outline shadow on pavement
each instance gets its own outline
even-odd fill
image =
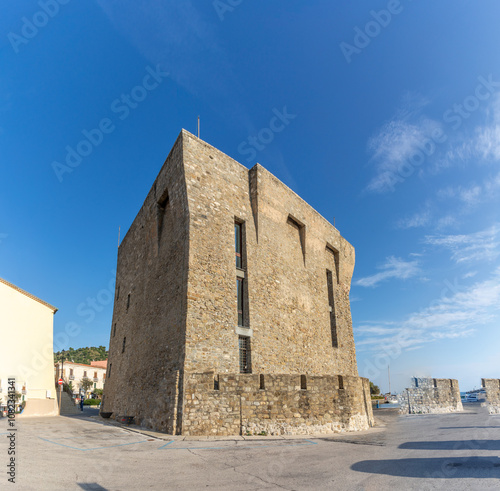
[[[105,488],[96,483],[77,483],[77,485],[81,488],[85,490],[88,490],[107,491],[107,488]]]
[[[402,477],[425,478],[441,478],[445,479],[452,478],[500,478],[500,459],[497,457],[451,457],[447,458],[416,458],[385,460],[367,460],[358,462],[352,465],[351,470],[373,474],[381,474]]]
[[[427,450],[462,450],[466,449],[481,450],[491,450],[495,451],[500,450],[500,440],[458,440],[454,441],[429,441],[407,442],[402,444],[397,448],[404,449]]]

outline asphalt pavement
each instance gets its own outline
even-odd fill
[[[363,432],[311,437],[253,437],[201,438],[173,437],[132,426],[126,427],[100,418],[90,409],[77,416],[21,419],[17,420],[15,484],[9,483],[7,472],[0,479],[0,489],[33,490],[197,490],[201,489],[238,490],[284,489],[291,490],[384,490],[389,488],[401,490],[471,490],[500,489],[500,415],[490,416],[480,404],[464,404],[465,412],[456,414],[399,416],[395,410],[381,409],[375,412],[378,427]],[[4,437],[0,442],[0,453],[8,464],[9,432],[6,417],[0,420],[0,433]]]

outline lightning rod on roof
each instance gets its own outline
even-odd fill
[[[121,228],[119,225],[118,238],[118,248],[120,244],[120,228]]]
[[[197,135],[199,139],[200,137],[200,116],[198,116],[197,123],[198,121],[197,128]]]

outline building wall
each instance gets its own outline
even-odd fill
[[[405,389],[400,402],[400,414],[414,414],[443,413],[454,412],[463,410],[459,388],[458,381],[453,379],[413,378],[413,387]]]
[[[56,382],[62,376],[62,377],[66,383],[72,382],[73,390],[76,395],[81,387],[81,382],[84,377],[89,378],[94,384],[93,389],[103,389],[106,375],[106,369],[89,365],[74,363],[65,360],[63,368],[61,363],[56,363],[56,372],[55,376]],[[73,370],[73,375],[71,375],[71,370]],[[88,391],[92,392],[93,388]]]
[[[183,388],[181,375],[184,361],[187,273],[189,242],[188,206],[182,157],[182,139],[178,138],[146,198],[142,207],[118,249],[116,289],[111,333],[106,385],[102,407],[102,411],[114,412],[118,415],[133,415],[150,427],[170,432],[175,432],[179,391]],[[162,201],[168,189],[168,204]],[[159,202],[166,205],[163,209]]]
[[[240,434],[258,434],[262,432],[272,435],[312,434],[364,430],[374,425],[368,379],[349,376],[317,376],[283,375],[233,374],[216,374],[208,372],[201,374],[190,374],[186,376],[183,434],[192,436],[207,435],[222,436]],[[214,379],[218,388],[214,391]]]
[[[187,188],[191,217],[186,352],[186,372],[213,370],[218,373],[235,373],[239,372],[238,331],[251,336],[253,373],[278,374],[306,373],[312,375],[339,374],[357,376],[357,371],[349,299],[350,284],[354,266],[354,249],[337,230],[309,205],[260,165],[249,170],[213,147],[183,132]],[[246,278],[248,286],[248,330],[237,329],[236,283],[234,219],[244,221],[246,252]],[[326,276],[326,269],[332,270],[339,347],[333,348]],[[304,226],[306,240],[301,240],[299,230],[287,222],[290,215]],[[333,254],[327,250],[327,243],[338,252],[339,260],[336,267]]]
[[[27,402],[26,414],[32,400],[31,406],[38,408],[31,415],[56,415],[58,411],[53,374],[53,322],[54,310],[5,284],[0,281],[0,324],[2,328],[2,340],[0,344],[0,385],[2,389],[0,394],[1,404],[5,406],[7,398],[7,381],[9,377],[15,377],[17,391],[22,392],[24,387],[24,398]]]
[[[482,379],[482,385],[486,390],[487,402],[487,406],[490,414],[500,414],[500,379]]]

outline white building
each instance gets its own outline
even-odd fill
[[[53,376],[53,316],[58,310],[51,305],[5,280],[0,278],[0,322],[2,337],[0,343],[0,404],[4,407],[7,403],[7,392],[9,379],[15,379],[15,388],[21,395],[21,402],[26,401],[26,406],[22,416],[49,416],[58,414],[58,408],[57,399]]]
[[[91,365],[76,363],[69,361],[64,361],[64,363],[58,362],[55,366],[55,372],[56,380],[62,378],[65,383],[71,383],[72,385],[74,394],[79,394],[82,387],[82,378],[89,378],[93,383],[93,387],[87,391],[87,396],[95,389],[103,389],[106,376],[106,361],[102,362],[95,362]]]

